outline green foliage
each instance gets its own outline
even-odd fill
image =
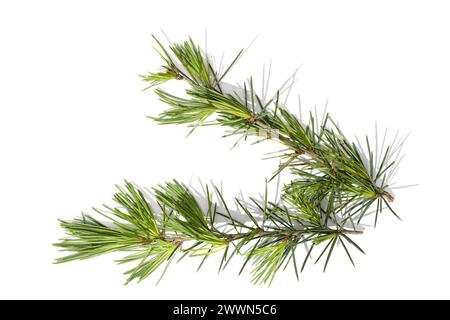
[[[170,70],[166,70],[161,72],[151,73],[145,76],[141,76],[143,81],[150,83],[147,89],[161,84],[166,82],[177,78],[177,74]]]
[[[125,181],[125,190],[117,186],[119,191],[113,196],[113,200],[122,207],[111,208],[105,205],[106,213],[94,208],[97,213],[108,220],[110,224],[100,222],[90,215],[85,214],[73,221],[60,221],[62,227],[70,237],[63,240],[56,245],[64,251],[75,252],[56,261],[59,262],[65,262],[78,259],[85,259],[109,252],[127,250],[139,246],[144,242],[150,243],[160,236],[160,232],[159,227],[153,212],[149,205],[140,191],[134,187],[131,183]]]
[[[163,124],[184,124],[201,122],[205,120],[210,116],[216,112],[216,108],[207,104],[203,101],[182,98],[174,96],[160,89],[156,89],[155,92],[159,97],[161,101],[173,107],[159,115],[155,120]]]
[[[213,245],[224,245],[226,242],[213,232],[206,221],[206,216],[199,205],[195,198],[185,185],[180,184],[177,180],[155,189],[156,198],[158,202],[170,209],[179,214],[180,215],[171,215],[168,220],[167,227],[175,231],[183,234],[191,239],[193,239]],[[214,210],[210,205],[208,211]]]
[[[389,190],[388,176],[395,163],[391,161],[392,147],[381,150],[383,156],[378,159],[366,137],[365,151],[358,143],[350,141],[327,113],[321,120],[311,114],[304,119],[295,115],[279,102],[282,90],[278,90],[272,99],[265,101],[254,90],[252,78],[241,86],[242,92],[229,91],[223,80],[242,55],[242,49],[221,75],[216,71],[208,56],[190,39],[180,44],[172,44],[167,48],[155,38],[160,56],[163,62],[162,70],[142,77],[152,88],[174,79],[186,82],[185,96],[174,95],[158,87],[153,91],[169,107],[153,119],[162,124],[182,124],[192,127],[218,125],[227,128],[224,136],[238,136],[240,141],[252,136],[262,139],[257,141],[272,140],[280,143],[285,148],[274,155],[281,159],[281,165],[275,169],[271,180],[286,169],[294,178],[282,188],[281,200],[278,204],[268,201],[267,188],[261,201],[250,197],[248,201],[235,198],[233,205],[229,204],[217,187],[205,186],[204,202],[200,202],[191,189],[175,180],[153,188],[153,201],[149,201],[138,188],[127,182],[113,197],[117,207],[103,207],[106,211],[93,209],[109,223],[103,223],[86,214],[72,221],[60,221],[68,236],[55,245],[69,254],[56,260],[60,262],[90,258],[102,254],[119,251],[130,253],[118,263],[138,263],[128,273],[127,283],[135,279],[141,281],[165,264],[164,272],[178,254],[178,262],[186,257],[201,257],[200,269],[208,257],[216,253],[222,253],[219,271],[223,271],[234,257],[243,256],[242,272],[250,262],[253,283],[270,284],[279,270],[292,266],[298,279],[314,252],[319,249],[315,262],[323,261],[324,272],[336,248],[340,248],[353,265],[352,250],[365,253],[351,238],[362,233],[358,227],[363,219],[373,210],[375,226],[384,207],[397,216],[389,203],[395,199]],[[298,265],[299,246],[308,248]],[[240,219],[230,208],[236,208],[241,214]]]
[[[288,243],[282,241],[275,244],[265,246],[261,246],[252,251],[254,270],[252,271],[253,275],[252,283],[263,283],[261,284],[271,283],[277,271],[279,270],[283,263],[290,254],[291,250]]]
[[[211,86],[211,71],[207,56],[204,57],[201,51],[199,46],[195,44],[191,38],[190,39],[182,44],[175,44],[169,47],[171,50],[178,59],[181,64],[187,71],[190,76],[190,79],[197,84],[200,85]]]
[[[125,274],[129,275],[126,284],[137,278],[139,282],[146,278],[159,268],[162,264],[167,263],[167,267],[171,261],[180,246],[176,243],[156,239],[150,246],[136,249],[136,252],[125,257],[117,261],[120,264],[139,261],[138,265],[132,269],[128,270]]]
[[[199,269],[208,256],[220,251],[223,255],[219,270],[223,270],[233,256],[242,255],[245,259],[242,271],[249,260],[253,261],[253,283],[270,284],[282,264],[295,261],[295,249],[298,244],[307,243],[318,245],[324,241],[355,233],[340,226],[333,228],[321,226],[319,217],[314,211],[311,215],[306,211],[291,210],[268,202],[259,202],[251,197],[250,201],[253,205],[235,198],[235,203],[247,214],[250,223],[238,221],[229,210],[230,206],[218,189],[214,187],[215,193],[211,193],[208,185],[205,186],[207,207],[202,208],[191,190],[183,184],[175,180],[154,188],[154,209],[150,204],[150,199],[146,199],[141,191],[127,181],[124,188],[118,187],[118,191],[113,197],[116,207],[103,206],[106,210],[93,209],[96,213],[111,222],[102,223],[86,213],[73,221],[61,221],[61,225],[68,236],[55,245],[63,251],[72,253],[56,260],[59,263],[90,258],[110,252],[128,252],[127,256],[116,261],[120,264],[136,262],[135,267],[126,272],[128,276],[126,283],[136,279],[140,282],[158,269],[161,265],[166,264],[166,269],[177,254],[182,254],[179,260],[187,256],[194,257],[203,256]],[[226,219],[225,224],[220,227],[215,223],[216,215]],[[301,224],[296,227],[290,218],[298,220]],[[229,247],[234,247],[233,253],[228,255]],[[218,200],[213,202],[213,196]],[[232,232],[227,228],[232,226]]]

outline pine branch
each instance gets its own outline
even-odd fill
[[[241,86],[242,92],[226,90],[231,87],[222,81],[242,55],[242,49],[222,74],[218,73],[208,57],[192,39],[166,47],[155,38],[163,64],[160,71],[143,76],[150,88],[161,85],[168,81],[177,80],[186,82],[186,94],[179,97],[158,87],[153,91],[169,108],[157,116],[152,118],[161,124],[185,124],[193,130],[200,126],[219,125],[226,128],[225,136],[239,136],[241,140],[250,137],[276,141],[286,149],[274,154],[284,161],[273,173],[272,179],[287,168],[295,179],[283,186],[280,203],[268,202],[267,187],[262,201],[251,198],[246,202],[236,197],[231,207],[217,187],[204,186],[206,207],[202,206],[192,191],[183,184],[175,180],[158,186],[153,190],[153,198],[150,202],[137,187],[127,182],[114,196],[115,207],[106,206],[93,211],[108,222],[101,222],[88,213],[72,221],[61,221],[61,226],[68,235],[55,245],[69,255],[56,259],[58,263],[89,258],[112,252],[129,252],[118,263],[136,263],[127,273],[127,283],[133,280],[141,281],[159,269],[164,273],[178,255],[178,262],[186,257],[201,257],[200,269],[211,254],[222,253],[218,272],[225,270],[233,257],[243,257],[241,273],[250,263],[253,283],[270,284],[279,270],[292,266],[298,279],[310,259],[314,248],[321,248],[315,262],[324,261],[325,272],[337,247],[341,247],[353,265],[352,249],[365,253],[352,238],[363,233],[357,226],[373,210],[376,224],[384,206],[398,217],[389,203],[395,200],[390,192],[388,181],[395,162],[391,161],[392,147],[387,147],[378,162],[366,137],[366,150],[346,137],[328,113],[320,121],[310,113],[307,119],[299,118],[280,103],[282,88],[278,90],[272,99],[265,101],[255,92],[252,78]],[[299,253],[298,245],[308,246],[299,269],[296,257]],[[241,215],[231,211],[233,206]]]
[[[184,185],[174,180],[154,188],[156,208],[152,207],[141,191],[129,182],[125,182],[125,188],[119,188],[113,199],[118,206],[112,208],[108,206],[93,210],[110,223],[101,223],[88,213],[73,221],[61,221],[61,226],[66,232],[68,236],[55,245],[65,252],[70,252],[67,256],[57,259],[58,263],[90,258],[110,252],[129,252],[127,256],[117,261],[119,264],[135,262],[136,266],[125,273],[129,275],[126,284],[135,279],[141,281],[165,264],[169,265],[176,255],[195,257],[206,257],[214,253],[227,252],[231,246],[235,249],[234,255],[224,256],[220,268],[221,272],[233,256],[242,256],[245,261],[251,260],[256,266],[252,272],[254,283],[269,283],[288,256],[296,254],[294,248],[303,243],[318,245],[326,240],[339,239],[344,242],[351,235],[359,235],[363,231],[348,229],[338,225],[333,227],[321,225],[309,215],[268,204],[266,211],[268,218],[264,223],[260,218],[264,213],[262,207],[251,208],[235,198],[235,202],[252,218],[247,222],[240,221],[231,215],[226,215],[221,208],[229,207],[217,188],[214,195],[220,202],[212,201],[213,194],[207,194],[208,205],[206,209],[202,209],[193,193]],[[214,222],[217,215],[227,219],[223,224]],[[286,217],[296,217],[302,224],[295,224]],[[275,221],[283,222],[283,226],[277,225]],[[235,227],[229,232],[230,226]]]

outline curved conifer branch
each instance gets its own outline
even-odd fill
[[[292,264],[297,278],[312,256],[313,249],[319,248],[316,262],[323,260],[325,270],[338,243],[352,263],[351,248],[364,253],[352,238],[362,233],[358,226],[372,209],[375,213],[375,225],[384,206],[397,216],[389,203],[395,199],[389,189],[388,176],[395,163],[390,160],[393,148],[387,146],[378,162],[366,137],[366,151],[346,137],[328,113],[319,121],[311,113],[307,119],[299,119],[280,103],[281,90],[277,91],[272,99],[265,101],[255,92],[252,80],[233,90],[222,80],[242,55],[242,49],[222,74],[218,73],[208,57],[192,39],[166,47],[155,38],[163,64],[161,70],[142,77],[151,88],[172,80],[183,80],[186,84],[186,96],[176,96],[158,87],[154,91],[169,108],[153,119],[162,124],[184,124],[194,129],[200,126],[220,125],[228,129],[226,136],[255,137],[278,142],[286,148],[275,155],[284,161],[273,173],[273,178],[287,168],[295,178],[283,187],[280,203],[269,202],[266,193],[262,202],[252,198],[247,202],[237,198],[231,206],[216,187],[205,186],[206,208],[202,207],[191,189],[175,180],[155,187],[153,201],[149,201],[140,190],[131,183],[125,182],[125,188],[119,187],[113,199],[118,206],[94,211],[108,222],[101,222],[91,215],[84,214],[73,221],[60,221],[68,236],[55,245],[70,254],[56,260],[62,262],[89,258],[115,251],[130,252],[119,263],[135,262],[135,267],[128,271],[128,282],[135,279],[141,281],[165,264],[162,274],[177,255],[178,261],[187,256],[202,256],[200,267],[209,255],[220,252],[222,256],[219,271],[223,271],[233,257],[243,256],[242,271],[251,262],[254,283],[270,284],[278,270]],[[296,262],[300,251],[295,249],[304,243],[308,248],[300,261]]]

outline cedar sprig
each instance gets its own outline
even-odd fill
[[[175,96],[159,88],[154,91],[170,108],[153,119],[162,124],[187,124],[193,128],[205,125],[221,125],[232,129],[227,135],[239,135],[245,138],[250,135],[263,136],[265,140],[276,140],[290,150],[280,155],[285,161],[274,174],[273,178],[288,166],[301,182],[311,175],[325,175],[331,182],[333,192],[346,203],[358,203],[357,209],[370,207],[373,203],[377,203],[376,217],[384,204],[393,214],[397,215],[388,202],[393,202],[394,196],[390,193],[386,175],[395,163],[389,161],[391,148],[386,148],[382,160],[378,166],[367,136],[366,141],[366,153],[354,143],[349,141],[328,113],[321,122],[310,113],[306,124],[280,104],[280,90],[275,94],[274,98],[264,103],[255,91],[251,79],[248,90],[246,83],[243,84],[244,94],[236,92],[224,92],[218,79],[222,79],[242,54],[242,49],[223,74],[218,74],[211,64],[209,59],[190,38],[182,45],[170,45],[171,54],[157,41],[164,61],[168,63],[162,68],[183,76],[178,78],[187,81],[186,97]],[[358,215],[362,219],[368,210],[353,210],[351,214]],[[155,74],[151,73],[143,78],[145,82],[153,83]],[[191,65],[204,67],[192,68]],[[180,59],[175,62],[173,56]],[[208,69],[208,77],[204,74]],[[212,121],[206,121],[214,116]]]
[[[141,77],[169,108],[151,119],[163,124],[185,124],[193,130],[198,127],[216,125],[223,126],[226,131],[224,136],[237,136],[240,141],[252,136],[258,138],[257,142],[272,140],[278,142],[284,148],[274,153],[282,162],[274,171],[269,181],[288,169],[293,179],[283,186],[280,202],[268,202],[267,187],[262,200],[235,198],[232,204],[228,203],[217,187],[204,185],[206,208],[199,204],[198,197],[192,190],[176,180],[162,184],[153,189],[153,198],[149,199],[133,184],[125,181],[125,187],[119,187],[113,198],[117,206],[94,210],[96,214],[109,222],[101,222],[88,213],[72,221],[61,221],[61,225],[68,235],[55,245],[69,254],[56,260],[62,262],[90,258],[110,252],[129,252],[118,263],[136,263],[127,273],[127,283],[135,279],[142,281],[159,268],[163,274],[174,260],[180,261],[187,257],[202,257],[198,270],[211,254],[222,254],[219,272],[225,269],[233,257],[242,256],[241,274],[250,264],[253,283],[270,284],[277,272],[291,265],[297,277],[304,269],[314,252],[319,251],[314,263],[323,261],[324,272],[336,247],[340,247],[353,265],[352,249],[365,253],[352,238],[361,233],[360,222],[373,211],[375,226],[384,207],[397,216],[390,203],[395,199],[389,188],[389,178],[396,162],[391,160],[394,152],[392,146],[385,147],[379,160],[366,136],[364,149],[358,142],[350,141],[328,113],[320,120],[311,113],[304,119],[292,114],[280,100],[282,89],[278,90],[268,102],[255,92],[252,79],[242,84],[241,90],[230,91],[223,79],[242,56],[241,49],[223,73],[217,72],[210,57],[191,39],[179,44],[172,44],[166,47],[155,37],[158,52],[163,62],[160,70]],[[171,94],[159,86],[171,80],[185,81],[187,94],[181,96]],[[308,248],[299,260],[299,246]]]
[[[348,236],[361,232],[338,225],[331,226],[320,223],[321,209],[313,206],[309,209],[319,211],[301,213],[272,203],[251,199],[253,207],[241,199],[234,199],[234,206],[241,209],[240,220],[230,211],[231,207],[217,187],[205,185],[207,208],[202,208],[193,192],[185,185],[175,180],[154,188],[154,198],[150,202],[139,189],[129,182],[125,182],[125,188],[117,187],[118,191],[113,197],[116,207],[105,206],[94,211],[108,222],[100,222],[88,214],[83,214],[82,218],[71,221],[61,221],[61,226],[68,236],[55,245],[69,254],[56,260],[58,263],[91,258],[105,253],[116,252],[129,253],[125,257],[116,261],[120,264],[135,262],[136,266],[125,273],[129,276],[126,283],[134,279],[141,281],[147,277],[163,265],[164,272],[177,255],[179,261],[186,257],[202,257],[199,269],[208,256],[221,251],[222,257],[218,272],[223,271],[233,257],[242,255],[243,263],[240,274],[250,260],[253,265],[253,283],[270,283],[279,269],[292,261],[297,278],[301,271],[296,261],[296,247],[300,244],[306,244],[312,248],[324,242],[330,246],[323,246],[323,254],[316,260],[316,264],[326,252],[329,256],[335,247],[330,245],[338,240],[363,252]],[[309,255],[304,255],[302,269],[306,265]],[[328,255],[324,265],[324,271],[329,261]],[[350,253],[346,250],[351,261]]]

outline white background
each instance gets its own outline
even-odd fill
[[[448,188],[448,119],[450,103],[450,8],[447,1],[113,1],[18,1],[1,1],[0,8],[0,192],[1,197],[0,248],[0,298],[109,298],[182,299],[277,298],[298,299],[321,298],[449,298],[450,282]],[[297,110],[297,94],[301,95],[304,111],[316,106],[321,112],[328,99],[328,108],[348,134],[373,133],[376,121],[379,128],[411,134],[404,147],[405,156],[397,176],[398,185],[419,184],[415,187],[397,190],[395,207],[405,221],[401,223],[388,213],[383,215],[376,230],[369,230],[358,240],[368,255],[355,255],[357,265],[354,269],[341,254],[333,257],[325,275],[320,266],[309,265],[298,284],[291,270],[279,274],[271,288],[250,285],[248,273],[237,278],[238,261],[225,273],[217,275],[218,260],[208,260],[202,272],[195,273],[198,261],[185,261],[170,268],[160,285],[154,287],[155,277],[140,284],[123,285],[125,267],[115,265],[111,256],[61,265],[51,264],[58,253],[51,244],[63,235],[56,218],[68,219],[110,200],[116,184],[126,178],[140,185],[150,187],[174,177],[182,181],[211,180],[223,184],[226,197],[240,193],[256,195],[263,190],[264,180],[277,165],[277,160],[261,160],[264,152],[276,150],[272,143],[250,146],[244,143],[230,152],[234,140],[220,138],[221,128],[203,128],[186,140],[187,129],[181,126],[159,126],[144,116],[157,114],[165,108],[150,91],[140,91],[144,86],[137,75],[156,69],[160,61],[152,49],[151,32],[163,38],[161,27],[172,41],[181,41],[190,35],[203,45],[207,26],[208,49],[228,61],[237,50],[248,45],[255,36],[260,36],[226,80],[233,83],[242,81],[252,74],[260,81],[263,64],[272,61],[271,83],[275,89],[301,64],[289,102],[293,111]]]

